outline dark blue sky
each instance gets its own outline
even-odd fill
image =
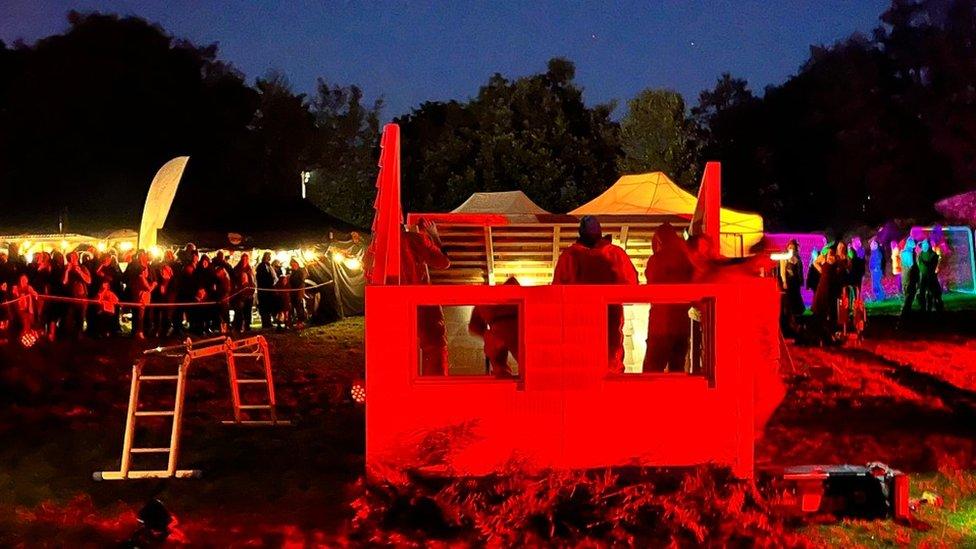
[[[624,2],[462,1],[363,2],[162,0],[151,1],[123,0],[0,0],[0,39],[9,43],[19,37],[29,42],[66,29],[65,13],[70,9],[138,15],[160,24],[169,32],[199,44],[219,43],[222,57],[243,71],[250,81],[274,68],[284,71],[297,91],[312,92],[317,76],[340,84],[357,83],[371,99],[382,95],[386,102],[384,118],[394,117],[427,100],[465,99],[474,95],[492,72],[514,77],[542,71],[548,58],[561,55],[576,62],[578,79],[590,103],[619,99],[622,103],[646,87],[669,87],[682,93],[689,104],[725,70],[748,80],[755,91],[783,81],[807,59],[810,44],[829,44],[858,30],[870,32],[889,0],[731,1],[705,0]]]

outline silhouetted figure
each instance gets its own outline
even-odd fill
[[[479,305],[474,307],[468,326],[469,333],[481,337],[484,343],[484,353],[491,366],[491,372],[494,377],[501,378],[512,377],[512,371],[508,364],[508,357],[510,353],[518,362],[519,358],[519,328],[518,305]],[[516,278],[512,277],[505,281],[505,285],[519,285]]]
[[[686,360],[690,346],[691,322],[689,315],[689,304],[657,304],[651,303],[648,321],[647,350],[643,363],[643,373],[656,372],[684,373]],[[691,282],[694,275],[694,267],[691,262],[685,243],[669,223],[665,223],[656,230],[652,240],[652,255],[648,260],[645,272],[647,284],[682,284]]]
[[[615,284],[638,285],[637,272],[626,252],[621,248],[611,243],[610,237],[602,235],[602,228],[598,220],[592,216],[585,216],[580,220],[578,240],[560,254],[555,268],[552,284]],[[622,305],[613,304],[608,307],[608,367],[612,373],[620,373],[624,372],[623,357],[623,333],[624,317]]]
[[[261,325],[262,329],[269,329],[273,327],[273,320],[276,310],[279,306],[276,292],[270,291],[261,292],[260,290],[269,290],[275,288],[279,277],[271,263],[272,259],[272,252],[264,252],[261,261],[257,267],[255,275],[256,283],[259,290],[258,301],[258,309],[261,320]]]
[[[417,232],[401,231],[401,264],[400,283],[406,285],[430,284],[429,269],[447,269],[450,265],[450,260],[442,249],[442,244],[434,224],[421,218],[417,224]],[[417,311],[418,335],[421,352],[421,375],[442,376],[448,374],[448,352],[443,311],[440,306],[420,306]]]
[[[919,303],[923,312],[934,310],[942,313],[944,308],[941,285],[938,279],[938,269],[941,257],[932,249],[929,240],[923,240],[920,245],[921,250],[917,259],[917,264],[919,276]]]

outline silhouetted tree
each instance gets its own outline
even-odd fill
[[[458,205],[472,192],[520,189],[544,208],[560,212],[569,210],[607,187],[617,177],[616,161],[620,151],[618,126],[609,118],[614,105],[585,106],[581,89],[574,83],[575,67],[571,62],[559,58],[550,60],[546,72],[511,81],[498,74],[493,75],[474,99],[466,103],[427,103],[399,120],[403,128],[404,192],[409,209],[416,211],[449,209]]]
[[[372,221],[378,158],[379,154],[381,99],[370,105],[363,105],[363,92],[356,86],[344,86],[330,85],[321,78],[318,83],[318,94],[312,103],[316,135],[312,157],[312,164],[315,169],[308,184],[308,198],[323,210],[362,227],[369,227]]]
[[[694,127],[686,112],[684,100],[680,94],[671,90],[646,89],[628,102],[628,111],[620,123],[621,144],[623,155],[618,163],[621,173],[639,173],[651,171],[662,171],[687,188],[697,188],[699,175],[701,170]]]

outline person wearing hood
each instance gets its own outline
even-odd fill
[[[648,320],[647,349],[643,364],[643,373],[684,373],[690,345],[691,327],[689,316],[689,306],[685,304],[651,304]],[[692,282],[695,272],[694,266],[690,259],[686,244],[669,223],[664,223],[656,231],[652,239],[652,254],[647,263],[645,273],[647,284],[684,284]]]
[[[443,250],[443,246],[434,223],[422,218],[417,221],[417,231],[401,231],[401,262],[400,283],[406,285],[430,284],[429,269],[443,270],[449,268],[450,260]],[[418,338],[421,351],[421,376],[448,376],[448,353],[445,322],[442,308],[438,305],[418,306],[417,317]]]
[[[508,363],[509,353],[513,356],[516,362],[520,361],[519,348],[519,319],[518,306],[513,304],[501,304],[497,305],[476,305],[473,309],[468,327],[469,333],[483,340],[483,352],[491,368],[491,373],[494,377],[503,379],[513,377],[513,373]],[[514,277],[509,277],[503,285],[519,285],[518,280]]]
[[[555,266],[552,285],[581,284],[613,284],[638,285],[637,271],[624,249],[611,243],[609,236],[604,236],[599,222],[594,216],[585,216],[580,220],[579,237],[575,243],[561,253]],[[623,328],[624,322],[623,305],[613,304],[608,307],[608,366],[613,373],[623,373]]]
[[[931,246],[929,240],[923,240],[920,244],[920,252],[917,259],[917,266],[919,274],[919,289],[918,293],[920,306],[923,312],[927,312],[933,309],[941,313],[944,308],[941,285],[938,279],[938,269],[940,261],[940,256]]]
[[[883,278],[883,253],[876,238],[872,238],[869,243],[870,253],[868,259],[869,270],[871,274],[872,292],[872,296],[875,301],[881,301],[885,299],[884,289],[882,284]]]

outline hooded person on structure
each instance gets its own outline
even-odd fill
[[[603,237],[600,222],[594,216],[584,216],[580,221],[578,240],[560,254],[555,268],[552,285],[571,284],[613,284],[638,285],[637,271],[626,252],[621,248],[611,243],[609,236]],[[608,366],[612,373],[623,373],[623,328],[624,322],[623,305],[613,304],[608,307]]]
[[[400,283],[404,285],[430,284],[429,269],[446,270],[450,265],[450,260],[442,249],[443,245],[433,223],[421,218],[417,224],[417,232],[403,231],[401,235],[401,264]],[[448,355],[445,322],[442,307],[435,305],[430,306],[419,306],[417,312],[418,336],[421,353],[421,376],[443,376],[448,374]]]
[[[656,372],[684,373],[686,360],[690,344],[691,326],[689,316],[689,306],[685,304],[651,304],[648,321],[647,350],[643,364],[643,373]],[[645,271],[647,284],[679,284],[692,282],[695,270],[689,257],[686,245],[669,223],[665,223],[656,230],[652,240],[652,248],[653,254],[648,260]]]
[[[469,333],[482,338],[484,343],[484,353],[486,358],[490,363],[492,375],[497,378],[509,378],[513,376],[512,370],[508,364],[508,357],[510,352],[517,362],[519,358],[519,338],[518,305],[476,305],[473,310],[468,327]],[[520,285],[516,278],[510,277],[503,285]]]

